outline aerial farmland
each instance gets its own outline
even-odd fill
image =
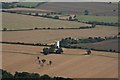
[[[45,77],[47,75],[54,80],[53,77],[61,77],[65,78],[69,80],[76,78],[118,78],[118,55],[120,52],[118,49],[118,43],[120,32],[118,31],[117,4],[113,3],[84,3],[52,3],[46,2],[42,3],[38,2],[30,3],[24,2],[20,3],[19,2],[15,3],[3,3],[2,20],[2,28],[0,32],[2,32],[2,40],[0,40],[0,46],[3,46],[1,51],[2,55],[2,69],[7,71],[16,78],[18,77],[21,78],[18,74],[22,74],[22,72],[30,73],[36,73],[41,76],[38,78]],[[76,9],[80,9],[77,12]],[[62,16],[65,19],[61,19]],[[59,44],[59,47],[55,46]],[[21,77],[23,78],[27,76]],[[105,6],[106,8],[102,7]],[[50,79],[45,79],[48,80]]]

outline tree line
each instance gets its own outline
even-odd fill
[[[2,74],[2,79],[0,80],[74,80],[70,78],[56,77],[51,77],[48,75],[47,74],[41,75],[37,73],[21,72],[15,72],[15,74],[11,74],[10,72],[6,71],[7,70],[0,69],[0,71]]]

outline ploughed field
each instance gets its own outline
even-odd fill
[[[118,34],[118,29],[117,27],[105,26],[103,27],[99,26],[95,27],[97,28],[87,29],[82,29],[66,30],[40,30],[24,31],[8,31],[2,32],[2,41],[11,42],[20,42],[35,43],[54,43],[56,39],[57,40],[62,40],[60,39],[70,37],[77,38],[81,38],[96,37],[108,37],[113,36]]]
[[[87,43],[83,44],[85,43],[77,44],[72,44],[72,46],[79,46],[83,48],[90,48],[100,50],[108,50],[113,49],[111,50],[119,51],[118,47],[118,43],[119,39],[112,39],[114,40],[109,40],[100,42],[92,43]]]
[[[30,29],[34,28],[33,29],[37,27],[38,28],[77,28],[85,26],[89,26],[90,25],[82,23],[78,22],[80,23],[76,22],[66,21],[61,20],[53,19],[44,18],[36,16],[35,18],[35,16],[31,16],[27,15],[18,14],[4,13],[3,11],[2,16],[2,28],[7,28],[8,30],[10,29],[14,29],[12,30],[17,29]]]
[[[36,6],[37,9],[42,9],[54,11],[59,12],[65,13],[69,14],[67,13],[72,14],[78,14],[83,15],[85,10],[88,10],[89,11],[89,15],[95,15],[93,16],[97,15],[102,16],[100,15],[104,16],[108,15],[106,16],[117,16],[118,10],[118,3],[115,4],[113,3],[110,4],[106,2],[48,2],[50,3],[45,3],[41,5],[40,4],[37,8]]]
[[[45,56],[40,53],[42,51],[43,47],[27,46],[19,45],[15,45],[1,44],[2,48],[2,55],[3,65],[3,69],[5,69],[13,73],[17,72],[15,71],[20,71],[20,72],[24,71],[31,72],[36,72],[40,74],[47,74],[51,76],[60,76],[64,77],[79,78],[113,78],[118,77],[118,66],[117,62],[118,58],[117,57],[117,53],[102,52],[92,51],[92,53],[90,56],[86,55],[82,55],[86,53],[86,51],[85,50],[77,49],[62,49],[64,50],[64,54],[53,54]],[[45,59],[47,60],[44,66],[42,67],[38,64],[37,57],[38,55],[40,58],[41,59]],[[51,60],[53,61],[52,65],[47,65],[49,60]]]

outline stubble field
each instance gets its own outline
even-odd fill
[[[15,31],[11,32],[11,31],[6,32],[2,32],[3,37],[1,38],[3,38],[2,41],[11,42],[23,42],[38,43],[52,43],[56,41],[54,40],[61,40],[63,38],[70,37],[77,38],[81,38],[96,37],[106,37],[113,36],[118,34],[118,30],[117,29],[119,28],[115,27],[105,26],[106,27],[97,26],[96,28],[90,29],[84,29],[68,30],[37,30],[33,31],[35,30],[29,31]]]
[[[2,19],[3,17],[2,22],[2,28],[13,29],[13,30],[16,29],[29,29],[33,28],[33,29],[37,27],[38,28],[78,28],[84,26],[90,26],[87,24],[82,23],[67,21],[59,20],[55,19],[51,19],[39,17],[25,15],[19,14],[4,13],[2,13]]]
[[[3,69],[5,69],[13,73],[13,74],[17,71],[23,72],[22,71],[32,72],[36,72],[40,74],[47,74],[51,76],[60,76],[64,77],[79,78],[117,78],[118,73],[117,60],[118,60],[117,55],[116,53],[102,52],[92,51],[92,55],[88,56],[82,55],[86,53],[85,50],[76,49],[64,49],[64,54],[58,55],[53,54],[45,56],[40,53],[43,47],[28,46],[18,45],[12,45],[4,44],[2,45],[3,49],[2,51],[3,61]],[[38,55],[40,58],[41,59],[46,59],[47,61],[43,67],[42,67],[38,64],[37,57]],[[47,65],[47,64],[50,59],[51,61],[52,59],[53,63],[52,65]]]

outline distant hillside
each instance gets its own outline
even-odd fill
[[[17,2],[5,3],[3,2],[2,5],[3,10],[4,9],[15,8],[17,7],[22,8],[20,7],[25,8],[34,8],[39,6],[40,5],[46,3],[44,2]]]
[[[90,15],[100,15],[105,16],[103,15],[112,16],[117,16],[118,10],[118,5],[113,3],[109,3],[105,2],[107,3],[103,2],[48,2],[50,3],[46,3],[38,6],[37,9],[41,9],[50,10],[58,12],[76,14],[80,14],[80,15],[84,14],[84,11],[87,10],[88,10]]]

